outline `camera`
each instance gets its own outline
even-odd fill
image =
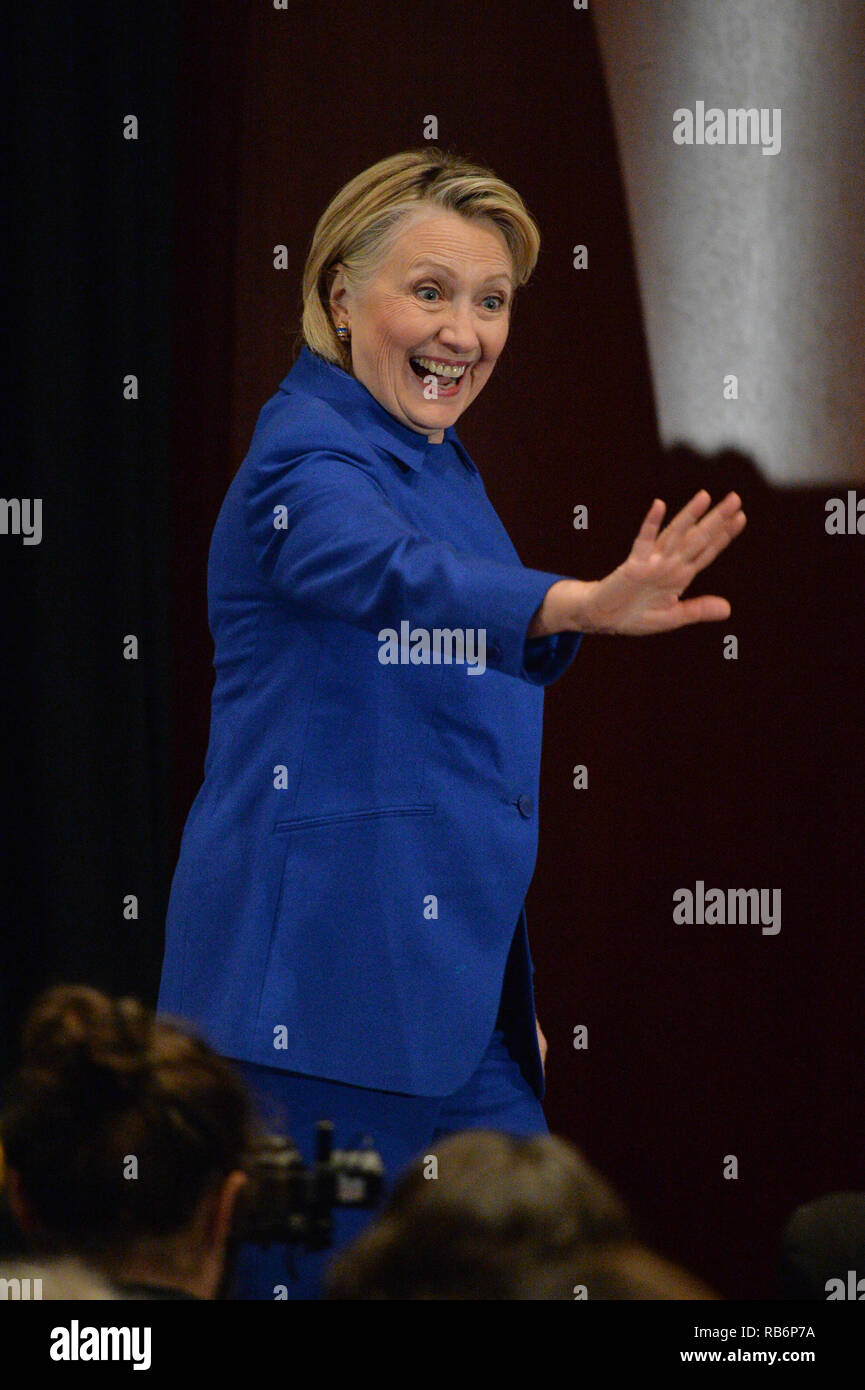
[[[373,1209],[380,1201],[384,1184],[384,1166],[380,1155],[372,1146],[372,1141],[365,1138],[359,1149],[343,1150],[333,1149],[333,1125],[328,1120],[316,1123],[316,1150],[314,1162],[307,1166],[295,1144],[285,1136],[265,1133],[245,1157],[243,1165],[249,1179],[238,1195],[232,1231],[232,1242],[266,1246],[274,1243],[301,1247],[307,1251],[324,1250],[331,1244],[333,1208],[344,1206]]]

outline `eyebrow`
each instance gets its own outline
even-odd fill
[[[450,268],[441,263],[430,260],[422,260],[410,266],[410,272],[414,273],[422,269],[433,269],[452,278],[454,273]],[[505,280],[510,287],[512,278],[506,271],[490,274],[482,283],[487,284],[497,280]]]

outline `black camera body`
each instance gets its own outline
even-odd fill
[[[310,1251],[326,1249],[332,1242],[332,1209],[343,1206],[373,1208],[380,1202],[384,1185],[384,1166],[380,1155],[366,1139],[358,1150],[337,1150],[333,1148],[333,1125],[327,1120],[316,1124],[316,1155],[312,1165],[305,1165],[299,1150],[287,1136],[266,1133],[246,1156],[243,1165],[249,1179],[239,1193],[232,1232],[232,1242],[266,1246],[273,1243],[301,1247]]]

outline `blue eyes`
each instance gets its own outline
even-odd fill
[[[484,298],[483,303],[486,304],[492,301],[494,302],[493,313],[497,309],[501,309],[505,307],[506,301],[504,297],[499,295],[489,295]],[[429,293],[439,296],[440,292],[437,287],[430,285],[424,285],[418,291],[419,296]],[[429,299],[424,302],[431,303],[435,301]]]

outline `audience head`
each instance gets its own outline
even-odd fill
[[[781,1245],[779,1297],[783,1299],[818,1301],[850,1298],[852,1282],[854,1297],[865,1296],[865,1193],[846,1192],[826,1195],[797,1208],[784,1228]],[[861,1296],[857,1291],[860,1277],[863,1281]]]
[[[378,1221],[332,1263],[328,1284],[329,1299],[403,1299],[564,1300],[582,1299],[711,1298],[714,1294],[637,1244],[627,1212],[617,1196],[573,1147],[553,1135],[521,1139],[496,1132],[472,1130],[450,1137],[410,1167],[398,1181]]]
[[[39,998],[25,1021],[21,1059],[0,1122],[6,1164],[9,1205],[30,1246],[49,1254],[75,1254],[119,1284],[156,1285],[201,1297],[213,1297],[219,1287],[235,1199],[244,1182],[241,1159],[250,1141],[250,1110],[244,1087],[227,1062],[179,1024],[161,1019],[132,998],[113,999],[87,986],[57,986]]]

